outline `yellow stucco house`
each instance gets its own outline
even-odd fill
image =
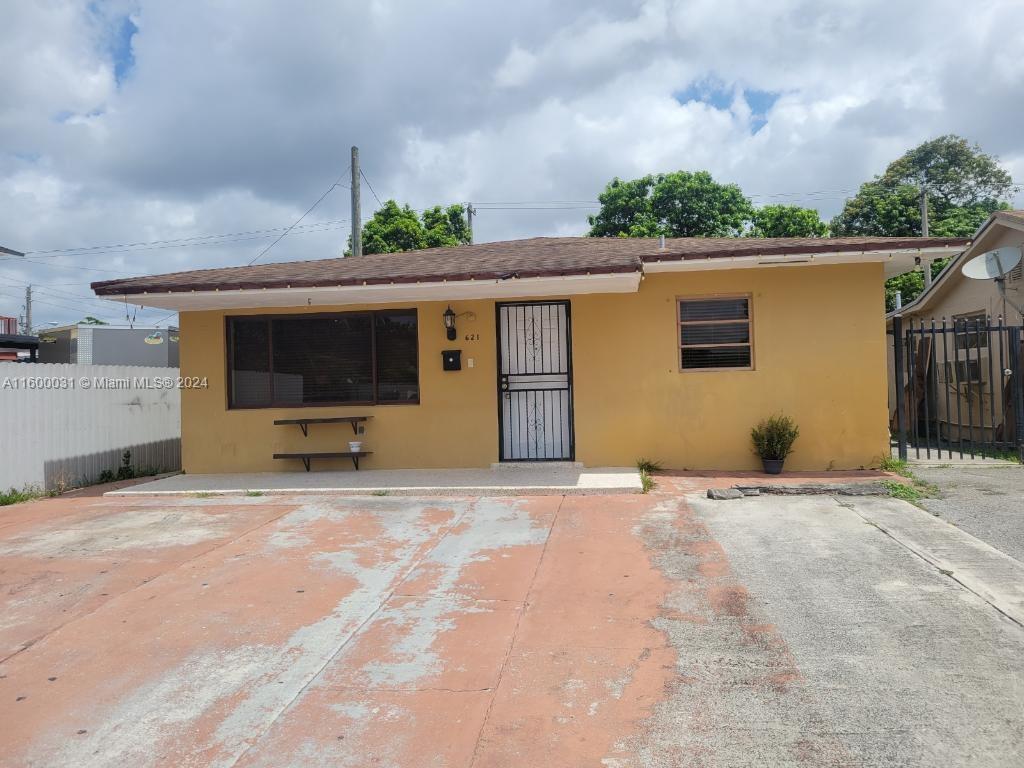
[[[349,440],[361,440],[362,466],[376,468],[485,467],[500,461],[576,461],[588,466],[631,466],[642,456],[676,469],[752,469],[760,466],[750,447],[750,427],[764,416],[782,411],[796,419],[802,432],[786,468],[812,470],[869,467],[888,452],[884,276],[913,268],[915,259],[953,255],[963,241],[913,238],[764,239],[734,238],[628,239],[536,238],[395,254],[193,271],[94,283],[98,296],[180,311],[181,374],[191,386],[182,390],[182,458],[187,473],[215,473],[303,469],[298,454],[347,453]],[[313,468],[351,468],[353,456],[313,457]]]

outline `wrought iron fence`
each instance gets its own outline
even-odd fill
[[[891,425],[900,458],[924,458],[983,457],[1024,459],[1024,378],[1019,374],[1024,355],[1021,345],[1024,326],[1006,324],[1001,316],[995,319],[980,314],[948,319],[915,320],[894,316],[892,332],[893,355],[892,370],[894,405]]]

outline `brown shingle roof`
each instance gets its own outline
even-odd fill
[[[1019,223],[1024,223],[1024,210],[1008,210],[1006,211],[1001,211],[997,212],[997,217],[1002,217],[1012,219]]]
[[[627,238],[545,237],[389,254],[201,270],[97,282],[91,285],[96,294],[103,295],[272,288],[349,286],[353,285],[477,280],[634,272],[641,271],[643,262],[748,256],[886,250],[958,246],[966,244],[968,240],[939,238],[889,238],[867,237],[814,239],[806,238],[668,238],[662,251],[656,238]]]

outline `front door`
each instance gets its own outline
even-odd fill
[[[561,461],[574,459],[574,446],[570,306],[568,301],[497,304],[498,356],[498,386],[500,447],[499,454],[502,461]]]

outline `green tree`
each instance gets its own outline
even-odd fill
[[[996,157],[983,152],[977,144],[971,145],[962,137],[947,135],[921,144],[890,164],[883,175],[863,184],[856,196],[846,201],[842,212],[832,220],[833,235],[919,236],[922,231],[919,191],[922,178],[926,186],[930,234],[942,237],[966,237],[972,235],[993,211],[1008,207],[1008,200],[1016,189],[1010,174],[1000,166]]]
[[[424,211],[422,218],[408,205],[400,206],[395,200],[387,200],[362,227],[363,254],[400,252],[432,247],[448,247],[466,244],[470,241],[464,206],[457,204],[443,208],[439,205]],[[348,254],[352,252],[350,241]]]
[[[613,179],[599,196],[601,211],[587,218],[591,227],[589,234],[594,237],[651,237],[661,235],[676,237],[721,237],[741,235],[753,211],[751,204],[737,185],[716,183],[708,171],[678,171],[673,173],[650,175],[628,181]]]
[[[464,205],[454,204],[443,209],[440,205],[423,211],[422,220],[427,247],[452,247],[470,243],[470,234]]]
[[[1017,189],[1009,173],[999,165],[998,159],[958,136],[946,135],[924,143],[910,150],[888,166],[884,174],[862,185],[857,195],[846,201],[843,210],[831,221],[832,235],[919,236],[922,232],[920,209],[920,183],[925,182],[930,235],[941,237],[970,237],[993,211],[1009,208],[1008,200]],[[923,272],[916,271],[892,278],[886,284],[886,307],[888,312],[895,308],[895,294],[899,290],[905,303],[913,300],[924,290]],[[931,263],[933,275],[938,274],[948,261],[942,260]]]
[[[418,216],[408,205],[400,206],[393,200],[389,199],[375,212],[371,219],[364,224],[362,230],[362,249],[365,254],[386,253],[414,250],[426,247],[425,232]]]
[[[747,234],[751,237],[771,238],[778,237],[826,237],[829,232],[828,224],[822,221],[817,210],[792,205],[774,204],[759,208],[754,211],[751,220],[751,228]]]
[[[93,316],[85,316],[80,322],[79,324],[94,325],[107,325],[108,323]]]

